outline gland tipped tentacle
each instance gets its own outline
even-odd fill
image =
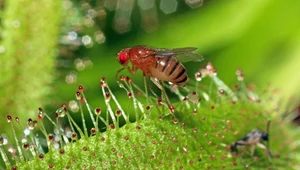
[[[83,102],[85,102],[85,98],[82,96],[82,92],[78,91],[80,92],[81,100],[80,98],[81,102],[79,102],[79,105],[82,122],[83,130],[85,136],[88,136],[88,131],[86,125],[86,123],[83,110],[82,103]]]
[[[108,87],[106,87],[111,95],[112,98],[116,104],[119,109],[121,110],[123,118],[125,119],[126,123],[129,123],[129,120],[127,116],[122,108],[122,107],[112,92],[108,85],[106,86]]]
[[[87,108],[90,115],[90,117],[94,126],[94,127],[98,127],[98,125],[96,123],[92,110],[90,106],[87,101],[86,99],[85,102],[86,108]],[[85,99],[85,96],[83,92],[81,92],[81,94]]]
[[[223,118],[221,116],[225,115],[222,110],[217,114],[212,114],[218,111],[219,111],[213,96],[209,99],[211,101],[200,106],[200,98],[205,91],[201,89],[189,89],[190,94],[189,98],[182,98],[177,105],[172,102],[170,107],[160,106],[154,107],[157,108],[160,115],[159,120],[155,116],[150,115],[152,112],[155,113],[153,107],[157,101],[151,99],[155,97],[145,95],[147,98],[151,98],[149,105],[145,106],[139,101],[139,97],[133,93],[133,89],[135,89],[134,83],[130,82],[131,87],[127,86],[125,89],[132,93],[137,100],[137,104],[142,113],[138,114],[147,114],[148,119],[144,125],[144,121],[139,121],[140,125],[136,126],[137,133],[133,135],[127,132],[133,124],[135,128],[136,123],[126,123],[127,128],[119,128],[118,135],[125,135],[113,137],[116,134],[109,132],[100,134],[98,130],[94,127],[89,129],[90,135],[98,134],[102,136],[102,138],[98,136],[91,137],[87,140],[99,140],[94,144],[97,146],[88,146],[84,139],[76,143],[70,142],[69,147],[70,145],[75,148],[81,146],[78,156],[83,153],[94,152],[83,156],[89,156],[93,159],[97,154],[107,154],[107,151],[99,152],[92,151],[93,148],[98,149],[98,144],[101,143],[105,151],[106,147],[110,147],[108,153],[112,155],[113,159],[102,161],[103,168],[110,167],[118,168],[118,166],[123,166],[122,162],[125,158],[127,165],[134,168],[135,164],[148,169],[152,162],[144,165],[140,159],[133,159],[137,157],[140,158],[147,154],[152,161],[158,160],[155,165],[162,169],[171,168],[177,168],[181,169],[186,167],[193,169],[196,165],[203,166],[198,161],[204,160],[209,162],[204,166],[213,169],[222,166],[216,163],[219,159],[223,161],[226,157],[225,152],[221,155],[222,150],[215,139],[213,138],[225,139],[225,143],[227,137],[234,134],[235,127],[228,121],[222,122]],[[118,107],[114,113],[118,122],[109,124],[109,117],[105,120],[100,116],[101,108],[99,112],[96,107],[95,112],[97,116],[96,121],[96,125],[98,125],[98,118],[102,121],[107,124],[106,129],[116,129],[119,125],[119,116],[122,115],[122,111]],[[60,154],[61,158],[67,156],[68,149],[62,149],[65,144],[59,146],[55,152],[54,150],[54,144],[57,148],[57,141],[51,143],[51,154]],[[75,123],[69,113],[65,113],[69,118],[69,123],[72,130],[71,140],[75,142],[79,137],[73,129],[80,131],[80,128],[76,129]],[[126,151],[118,151],[125,147],[122,146],[121,142],[115,144],[119,141],[114,139],[124,140],[126,142],[126,146],[130,146],[131,149],[128,155]],[[202,149],[198,152],[194,152],[189,143],[197,140],[188,140],[188,144],[185,143],[187,139],[198,139],[194,145]],[[112,92],[102,91],[104,96],[105,101],[110,102]],[[69,162],[64,167],[72,168],[72,162],[74,168],[74,162],[78,161],[78,158],[70,158]],[[176,114],[183,114],[178,118],[164,115],[175,110],[176,107]],[[56,132],[49,140],[54,141],[54,139],[57,135],[61,135],[59,130],[63,127],[58,125]],[[58,166],[51,161],[46,163],[48,168],[58,168]],[[84,162],[81,165],[82,168],[95,168]],[[146,133],[147,138],[146,143],[142,137],[142,141],[137,140]],[[168,135],[164,133],[161,137],[158,133],[160,130],[167,131]],[[41,161],[48,161],[49,157],[42,155]],[[80,100],[87,103],[86,98],[80,94]],[[164,100],[158,100],[157,105],[164,105]],[[194,107],[188,108],[186,107],[186,103],[191,104],[192,102]],[[28,146],[30,149],[30,142],[27,141],[25,146],[28,152]],[[203,135],[203,131],[205,134],[204,139],[199,140],[199,136]],[[101,141],[104,135],[107,138],[106,143]],[[30,127],[34,127],[34,121],[30,120]],[[155,153],[150,153],[152,150],[151,146],[155,147]],[[179,154],[172,154],[177,151],[176,148],[179,148]],[[233,106],[229,104],[229,107],[237,108],[237,105]],[[212,126],[207,126],[209,123],[216,123]],[[180,155],[180,158],[172,157],[172,156]],[[63,111],[67,112],[66,108],[62,107]],[[218,90],[214,89],[214,94],[219,91]],[[131,108],[134,102],[130,102],[130,106]],[[172,128],[168,127],[172,121]],[[158,148],[163,147],[161,153]],[[192,135],[186,132],[193,131]],[[194,123],[198,126],[190,126]],[[151,139],[152,135],[157,137]],[[105,112],[109,115],[109,110]],[[218,128],[223,126],[223,130]],[[152,127],[155,131],[150,131]],[[84,133],[80,137],[84,138]],[[82,143],[86,145],[82,148]],[[106,85],[101,87],[105,89]],[[40,122],[44,116],[41,116]],[[156,121],[151,120],[154,117]],[[65,135],[69,138],[70,138],[70,135]],[[40,156],[41,154],[37,153],[36,155]],[[144,94],[142,90],[140,94]],[[183,96],[176,95],[181,98]],[[109,101],[105,99],[109,97]],[[146,129],[150,126],[150,130]],[[71,154],[75,154],[71,150]],[[208,116],[210,113],[213,116]],[[192,121],[185,121],[188,119]],[[248,115],[242,115],[246,117]],[[57,155],[53,155],[54,158]],[[167,149],[164,148],[166,145]],[[87,107],[91,106],[85,105]]]
[[[115,124],[117,123],[116,118],[113,111],[112,110],[111,106],[109,102],[109,100],[105,100],[104,100],[107,107],[107,113],[109,114],[111,119],[112,119],[114,125]],[[107,91],[106,93],[104,87],[101,86],[103,97],[106,99],[107,97]],[[108,114],[106,120],[110,120],[108,118]]]
[[[11,119],[12,119],[11,116],[7,115],[9,116],[7,116],[10,124],[11,124],[11,128],[13,133],[14,138],[16,142],[18,153],[19,157],[22,163],[23,161],[24,163],[24,158],[22,150],[19,144],[19,139],[18,141],[17,135],[12,122]]]

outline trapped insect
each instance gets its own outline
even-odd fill
[[[156,79],[162,81],[166,81],[181,87],[181,86],[185,86],[189,79],[187,72],[185,68],[181,62],[192,61],[201,61],[204,59],[201,55],[193,53],[197,48],[193,47],[177,48],[172,49],[158,48],[152,48],[145,46],[135,46],[135,47],[123,49],[117,55],[117,59],[121,65],[125,67],[117,71],[116,78],[118,73],[127,68],[131,74],[135,74],[138,69],[142,70],[144,76],[149,76],[153,82]],[[130,61],[133,67],[128,66]],[[156,85],[158,84],[154,82]]]
[[[271,159],[272,155],[269,146],[269,135],[270,121],[268,121],[267,126],[267,131],[265,132],[259,129],[255,129],[253,130],[245,136],[242,138],[234,142],[230,145],[230,149],[232,153],[233,152],[237,154],[239,154],[239,150],[243,148],[244,149],[246,149],[246,147],[250,147],[250,155],[253,156],[255,149],[256,145],[257,146],[266,150],[270,161],[272,161]],[[268,142],[267,143],[265,146],[264,142]],[[244,164],[243,161],[242,163]]]

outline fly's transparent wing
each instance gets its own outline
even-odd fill
[[[155,55],[159,57],[174,56],[180,60],[182,62],[192,61],[199,62],[203,60],[204,59],[203,56],[199,55],[200,54],[193,53],[193,52],[198,49],[194,47],[186,47],[182,48],[178,48],[170,49],[160,48],[154,49]]]

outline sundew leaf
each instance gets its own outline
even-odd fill
[[[49,132],[43,128],[43,119],[49,118],[48,114],[39,109],[39,121],[35,125],[28,121],[28,126],[34,128],[38,127],[45,135],[47,141],[48,153],[42,153],[38,145],[31,143],[37,140],[27,140],[30,147],[25,142],[22,146],[22,155],[15,149],[3,155],[13,155],[16,163],[4,159],[8,168],[25,169],[43,169],[47,168],[66,169],[120,169],[124,168],[161,169],[238,169],[246,167],[255,169],[266,168],[282,168],[287,167],[296,169],[293,163],[296,158],[292,155],[295,149],[293,145],[293,136],[287,131],[291,129],[276,116],[274,109],[264,106],[271,98],[259,98],[252,89],[246,88],[243,79],[239,78],[239,85],[233,89],[221,90],[226,86],[217,76],[212,64],[207,63],[211,66],[201,70],[202,80],[194,82],[194,86],[187,87],[186,92],[180,90],[175,93],[182,98],[180,102],[172,102],[173,106],[169,108],[164,98],[160,99],[146,93],[138,87],[134,83],[129,77],[123,77],[118,83],[128,97],[130,107],[126,107],[118,102],[117,96],[113,94],[104,78],[101,80],[100,87],[103,91],[103,96],[107,107],[101,110],[92,108],[88,102],[88,97],[84,95],[84,87],[80,85],[76,94],[78,107],[86,106],[88,111],[82,119],[84,123],[89,114],[95,127],[88,129],[84,125],[82,130],[72,119],[72,109],[64,105],[56,111],[56,117],[52,125],[58,129],[53,132]],[[240,141],[249,142],[245,136],[254,129],[260,129],[269,135],[269,144],[260,136],[256,142],[253,155],[250,154],[250,147],[245,144],[245,150],[238,147],[238,153],[230,152],[230,147],[236,142]],[[273,156],[268,155],[266,149],[258,148],[256,144],[268,146]],[[139,114],[133,122],[128,121],[125,116]],[[198,84],[205,79],[209,82],[210,86]],[[56,122],[63,119],[67,119],[69,123],[61,124]],[[141,92],[128,95],[128,92],[132,92],[137,89]],[[267,129],[267,124],[271,120],[270,132]],[[20,155],[24,156],[26,161],[20,161]],[[100,122],[105,123],[104,127],[98,126]],[[120,123],[120,119],[125,119],[125,124]],[[2,152],[7,146],[1,145]],[[32,131],[28,137],[37,133]],[[67,131],[65,127],[71,127]],[[100,132],[103,127],[105,131]],[[30,150],[31,146],[35,150]],[[204,98],[205,93],[208,97]],[[39,140],[43,139],[42,135]]]

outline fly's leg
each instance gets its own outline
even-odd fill
[[[118,77],[119,73],[125,69],[127,68],[128,70],[131,74],[135,74],[138,68],[133,66],[132,67],[131,69],[129,66],[126,66],[118,70],[115,76],[116,81],[119,86],[119,87],[123,87],[123,84],[119,82]]]
[[[172,106],[168,97],[166,93],[165,89],[160,81],[159,81],[154,77],[150,77],[151,81],[162,91],[162,95],[163,97],[166,101],[168,108],[171,109],[171,105]],[[170,112],[173,114],[174,117],[173,111]]]
[[[147,102],[148,106],[149,105],[149,101],[148,92],[147,82],[148,83],[145,75],[144,78],[144,86],[147,99],[146,98]],[[148,86],[151,88],[151,87],[149,84]]]
[[[246,168],[250,165],[248,163],[247,165],[242,157],[242,154],[240,153],[238,148],[237,148],[239,145],[240,149],[244,150],[241,152],[245,152],[246,148],[245,145],[246,147],[246,143],[243,141],[239,141],[235,142],[235,143],[231,145],[231,151],[236,154],[234,155],[237,156],[243,166]]]
[[[247,165],[248,166],[245,162],[241,155],[238,154],[238,157],[242,165],[247,169]]]
[[[159,98],[159,97],[154,91],[152,88],[150,82],[149,84],[149,80],[147,83],[149,87],[149,89],[153,95],[157,98]],[[151,79],[151,78],[150,76],[151,81],[155,81]],[[155,85],[157,86],[156,83]]]
[[[255,149],[255,145],[250,145],[250,153],[251,157],[253,157]]]
[[[268,156],[269,162],[273,165],[274,165],[273,162],[272,158],[272,154],[269,148],[262,143],[258,142],[260,143],[257,143],[257,146],[261,148],[266,150]]]
[[[120,69],[116,72],[115,78],[117,81],[118,75],[119,73],[125,69],[124,67]]]
[[[116,72],[115,79],[116,81],[119,86],[119,87],[123,87],[123,84],[119,82],[118,78],[118,74],[125,69],[124,67],[120,69]]]
[[[131,69],[129,66],[127,67],[128,71],[132,74],[135,74],[138,68],[134,66],[133,65]]]
[[[162,95],[165,99],[167,103],[167,104],[170,108],[171,105],[166,93],[166,92],[162,84],[154,77],[150,77],[151,81],[162,91]]]

